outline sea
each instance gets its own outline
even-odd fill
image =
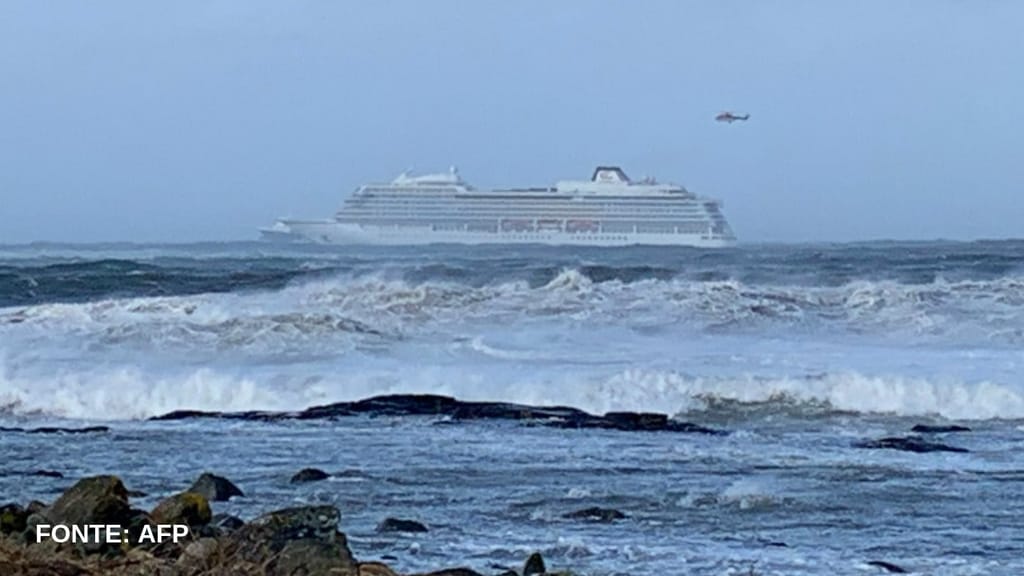
[[[0,427],[109,425],[106,434],[0,433],[0,501],[52,500],[81,476],[114,473],[143,495],[132,504],[147,509],[207,471],[229,477],[246,495],[213,507],[247,520],[274,509],[311,503],[334,504],[357,559],[383,560],[405,573],[463,565],[488,575],[520,566],[529,553],[540,551],[550,567],[584,575],[649,574],[750,575],[883,574],[897,566],[910,573],[936,575],[1024,575],[1024,241],[948,242],[743,245],[735,249],[494,247],[362,248],[233,243],[0,246]],[[148,419],[174,410],[283,411],[392,393],[433,393],[474,400],[572,406],[594,413],[647,410],[724,431],[724,435],[552,428],[508,421],[453,422],[426,416],[358,416],[330,420]],[[922,453],[862,446],[885,437],[908,438],[917,424],[964,426],[969,431],[922,434],[922,439],[967,451]],[[421,521],[430,531],[414,534],[378,533],[375,527],[387,516]],[[567,513],[594,506],[619,510],[626,518],[604,523],[566,518]],[[291,484],[292,473],[313,466],[333,474],[324,482]],[[31,476],[35,470],[57,471],[63,478]]]

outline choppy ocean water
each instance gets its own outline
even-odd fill
[[[50,499],[79,475],[114,472],[153,500],[184,487],[204,469],[233,478],[248,494],[220,508],[246,517],[296,502],[336,502],[358,558],[392,557],[402,570],[466,564],[488,573],[540,549],[553,565],[588,574],[878,574],[870,560],[886,560],[921,574],[1024,574],[1024,242],[757,246],[718,251],[639,248],[604,250],[535,248],[329,249],[242,244],[0,247],[0,425],[21,426],[102,421],[113,428],[107,435],[60,436],[0,433],[0,500]],[[350,418],[330,422],[144,421],[171,410],[288,410],[394,392],[432,392],[468,399],[568,405],[599,413],[615,410],[658,411],[731,432],[725,436],[535,428],[508,421],[438,426],[432,418]],[[907,434],[914,423],[964,424],[973,430],[934,438],[970,452],[923,454],[853,447],[859,441]],[[382,536],[372,529],[385,516],[413,517],[430,525],[429,534]],[[618,508],[629,517],[611,524],[569,521],[561,514],[594,505]],[[296,487],[287,478],[307,465],[343,474],[325,483]],[[19,472],[37,469],[61,470],[66,479],[28,478]]]

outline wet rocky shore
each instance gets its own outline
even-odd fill
[[[338,529],[343,514],[336,507],[327,505],[300,506],[274,510],[247,521],[230,515],[214,514],[211,503],[245,496],[229,479],[205,472],[188,489],[163,499],[151,511],[133,507],[130,492],[120,478],[111,475],[82,478],[50,504],[35,501],[22,505],[10,503],[0,506],[0,574],[7,576],[97,576],[101,575],[178,576],[327,576],[398,576],[398,572],[380,561],[360,561],[351,551],[345,534]],[[50,539],[37,540],[37,531],[59,524],[70,526],[100,525],[121,527],[122,540],[116,544],[101,536],[97,541],[60,543]],[[548,570],[540,553],[534,553],[519,567],[495,567],[492,573],[503,576],[570,575],[570,570]],[[377,529],[381,532],[423,532],[428,528],[416,521],[386,518]],[[417,576],[478,576],[482,573],[466,567],[443,567]],[[188,525],[188,534],[175,541],[166,532],[160,541],[154,541],[157,525]],[[308,469],[298,472],[293,482],[310,482],[326,478],[322,472]]]
[[[373,499],[355,490],[347,500],[304,499],[320,486],[334,494],[338,482],[349,482],[351,469],[332,467],[328,459],[307,458],[270,459],[279,497],[260,499],[260,485],[244,475],[248,464],[226,466],[223,456],[181,469],[175,477],[162,468],[143,484],[130,466],[106,461],[85,471],[62,466],[59,460],[39,460],[37,447],[55,443],[114,443],[119,454],[139,437],[122,435],[118,426],[47,427],[0,427],[0,436],[27,443],[20,459],[12,459],[0,475],[8,480],[6,494],[0,495],[0,575],[54,576],[143,575],[182,576],[317,575],[388,576],[393,574],[445,576],[525,576],[592,572],[592,562],[552,547],[550,543],[575,532],[654,530],[634,537],[649,540],[666,521],[651,512],[665,503],[599,493],[612,473],[649,478],[659,473],[660,460],[631,468],[594,465],[595,480],[578,486],[567,477],[579,478],[578,471],[559,466],[557,488],[509,500],[514,522],[505,522],[502,534],[517,534],[522,523],[552,527],[548,532],[523,530],[515,545],[495,557],[474,556],[472,549],[433,558],[419,557],[414,563],[390,546],[392,540],[409,544],[424,533],[441,534],[447,522],[449,543],[468,537],[443,518],[451,496],[428,512],[425,499],[410,497],[402,506],[388,507],[415,490],[407,479],[359,474],[359,479],[379,479],[390,487]],[[659,448],[703,444],[710,452],[744,445],[744,432],[682,421],[661,413],[614,412],[596,415],[575,408],[492,402],[469,402],[439,395],[388,395],[288,412],[171,412],[152,420],[202,423],[193,435],[218,434],[235,427],[290,433],[300,421],[343,421],[365,429],[363,440],[397,432],[415,436],[493,433],[531,438],[523,444],[533,451],[537,437],[565,439],[555,450],[594,436],[626,450],[641,445],[646,456],[673,457]],[[835,444],[836,453],[907,453],[905,462],[929,461],[927,453],[956,455],[977,449],[970,427],[939,421],[889,428],[890,435],[845,438]],[[683,512],[698,522],[719,507],[743,517],[800,504],[795,500],[771,500],[772,496],[694,492],[672,492],[676,507],[694,503]],[[123,527],[127,540],[116,544],[77,544],[35,543],[38,526],[102,524]],[[189,533],[181,542],[150,543],[141,537],[147,528],[167,524],[188,525]],[[156,435],[160,450],[189,444],[165,435],[161,424],[138,422],[132,424]],[[871,558],[860,560],[877,573],[898,573],[906,563]],[[794,542],[759,534],[753,541],[775,550],[791,550]],[[545,506],[545,493],[558,500],[548,518],[521,514],[522,509]],[[741,469],[714,468],[706,473],[756,476],[745,460]],[[631,559],[622,558],[602,568],[601,574],[630,570]],[[509,461],[509,471],[532,470],[533,455]],[[51,493],[29,489],[30,483],[62,480]],[[337,431],[354,428],[327,426],[324,442],[339,442]],[[687,458],[676,463],[682,471],[699,466],[701,459]],[[473,508],[470,519],[496,519]],[[543,550],[549,562],[537,555],[526,558],[533,550]],[[500,486],[516,486],[516,481],[505,476]],[[391,426],[401,420],[399,427],[382,432],[375,426]],[[475,463],[481,456],[470,450],[465,456]],[[356,525],[354,509],[361,506],[361,524]],[[112,468],[126,478],[100,474]],[[867,471],[875,479],[880,469],[876,464]],[[366,544],[370,532],[381,542]],[[193,446],[208,447],[207,439]],[[78,458],[72,450],[64,458]]]

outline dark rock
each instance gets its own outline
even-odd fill
[[[497,576],[520,576],[516,571],[509,569],[508,569],[496,575]]]
[[[579,409],[564,406],[540,407],[508,403],[480,402],[463,402],[449,415],[457,420],[495,419],[502,420],[569,420],[589,417],[590,415]]]
[[[244,521],[237,517],[229,514],[219,513],[218,514],[214,514],[211,520],[211,524],[225,533],[229,533],[238,529],[245,525]]]
[[[290,481],[292,483],[299,483],[319,481],[327,479],[331,476],[324,471],[314,468],[306,468],[293,475]]]
[[[425,574],[415,574],[412,576],[484,576],[477,571],[466,568],[448,568],[443,570],[439,570],[435,572],[429,572]]]
[[[30,473],[29,475],[38,477],[59,478],[57,479],[64,478],[64,476],[61,472],[48,470],[37,470]]]
[[[427,532],[428,528],[421,523],[411,520],[398,519],[389,517],[384,520],[376,527],[376,531],[381,533],[390,532],[420,533]]]
[[[212,570],[216,569],[217,560],[221,547],[220,543],[216,538],[202,537],[190,543],[182,549],[181,555],[177,558],[176,565],[189,574],[210,574]]]
[[[907,573],[907,570],[895,564],[885,561],[880,561],[874,560],[866,562],[869,565],[879,567],[890,573]]]
[[[129,542],[138,545],[144,529],[147,527],[152,527],[156,524],[147,511],[138,509],[131,509],[127,523],[124,526],[127,532]]]
[[[47,506],[46,504],[37,500],[32,500],[34,501],[30,501],[26,507],[26,509],[30,514],[34,514],[41,513]]]
[[[177,410],[149,418],[152,421],[168,421],[203,418],[217,418],[223,416],[222,412],[203,411],[191,410]]]
[[[207,472],[202,474],[192,485],[187,491],[194,492],[203,496],[209,501],[226,501],[235,496],[244,496],[243,492],[228,479]]]
[[[610,412],[603,416],[597,416],[586,414],[565,419],[553,420],[544,424],[548,426],[569,429],[599,429],[628,431],[698,433],[716,435],[722,435],[726,432],[691,423],[672,420],[666,414],[654,413]]]
[[[539,552],[533,552],[528,558],[525,563],[523,571],[523,576],[532,576],[538,574],[543,574],[547,572],[544,560]]]
[[[127,491],[119,478],[107,475],[83,478],[66,491],[50,506],[41,512],[52,523],[62,523],[70,525],[99,524],[121,524],[127,521],[130,515],[130,507],[128,502]]]
[[[869,449],[891,449],[918,453],[941,452],[968,453],[967,449],[929,441],[917,436],[910,436],[906,437],[887,437],[876,440],[864,441],[855,443],[853,447]]]
[[[444,422],[449,425],[459,422],[485,419],[533,422],[560,428],[591,428],[630,431],[651,431],[710,434],[721,435],[726,432],[691,423],[673,420],[664,414],[654,413],[612,412],[601,416],[593,415],[579,409],[565,406],[535,406],[498,402],[464,402],[448,396],[425,394],[397,394],[373,397],[353,402],[343,402],[311,407],[300,412],[245,412],[227,413],[184,410],[172,412],[152,418],[156,420],[177,420],[191,418],[216,418],[267,421],[294,419],[332,419],[354,416],[430,416],[448,418]]]
[[[911,430],[912,432],[919,433],[930,433],[934,434],[964,432],[970,432],[971,428],[959,425],[936,425],[916,424]]]
[[[667,414],[657,413],[612,412],[605,414],[604,419],[616,425],[619,429],[636,430],[661,430],[667,428],[669,421]]]
[[[127,491],[120,479],[114,476],[105,475],[85,478],[79,481],[61,495],[52,505],[37,513],[29,516],[24,536],[29,541],[34,541],[37,526],[43,524],[88,525],[126,525],[133,515],[127,499]],[[75,543],[73,546],[82,553],[91,554],[95,553],[115,555],[121,552],[120,546],[103,542]],[[63,547],[55,542],[47,544],[59,548]]]
[[[395,571],[385,564],[378,562],[359,562],[358,571],[359,576],[399,576]]]
[[[348,410],[355,414],[367,414],[377,416],[424,415],[443,415],[450,414],[461,403],[452,397],[429,394],[396,394],[392,395],[377,396],[354,402],[349,404]]]
[[[71,434],[102,433],[107,432],[111,429],[106,426],[92,426],[88,427],[76,428],[54,427],[20,428],[21,427],[0,427],[0,432],[15,432],[31,434]]]
[[[28,517],[31,513],[17,504],[11,503],[0,506],[0,534],[4,535],[23,532],[27,526],[27,521]]]
[[[358,574],[358,567],[348,547],[345,536],[336,529],[341,514],[332,506],[310,506],[276,511],[260,517],[247,524],[223,539],[218,555],[221,571],[213,570],[217,574],[245,566],[259,567],[259,573],[268,576],[291,576],[299,574],[336,574],[340,576],[354,576]]]
[[[142,491],[133,490],[129,490],[128,493],[128,497],[131,498],[143,498],[147,496],[148,496],[148,494]]]
[[[618,510],[598,507],[587,508],[563,514],[562,518],[571,519],[605,522],[610,522],[625,519],[626,515]]]
[[[212,514],[209,503],[203,495],[193,492],[184,492],[164,499],[149,513],[155,524],[186,524],[191,527],[200,527],[209,524],[212,518]]]

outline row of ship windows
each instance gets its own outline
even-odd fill
[[[342,214],[337,214],[338,218],[344,220],[357,220],[372,223],[376,221],[392,221],[396,220],[432,223],[441,220],[460,222],[470,222],[477,221],[494,222],[500,220],[538,220],[553,223],[549,220],[564,221],[597,220],[606,222],[627,223],[645,222],[670,223],[684,223],[718,221],[726,221],[721,218],[710,218],[706,216],[696,215],[689,216],[674,214],[616,214],[612,216],[605,214],[572,214],[569,218],[562,215],[540,214],[521,214],[511,217],[507,214],[461,214],[457,216],[444,215],[444,217],[427,214],[397,214],[393,213],[383,214],[354,214],[349,212]]]
[[[713,224],[722,225],[724,221],[707,219],[697,220],[648,219],[640,220],[608,219],[599,220],[579,219],[560,220],[523,218],[519,219],[468,219],[462,218],[448,220],[442,224],[434,219],[412,218],[365,218],[346,216],[338,219],[343,222],[372,225],[402,224],[415,225],[450,225],[454,226],[481,225],[495,226],[499,224],[507,225],[519,225],[560,227],[564,225],[588,226],[588,225],[609,227],[613,226],[625,229],[629,229],[635,226],[690,227],[706,227]]]
[[[720,225],[710,226],[705,223],[695,223],[675,225],[655,225],[645,224],[627,225],[605,224],[582,228],[570,226],[535,226],[531,224],[524,224],[513,227],[506,223],[500,227],[492,223],[468,223],[464,224],[435,224],[429,225],[431,230],[440,231],[499,232],[564,232],[585,234],[596,233],[625,234],[638,233],[667,234],[696,234],[705,233],[711,230],[717,233],[723,233],[725,229]],[[372,225],[383,226],[408,227],[424,226],[427,224],[405,221],[390,221],[386,222],[376,222]]]
[[[393,199],[371,198],[353,198],[346,202],[351,205],[401,206],[420,207],[451,207],[459,209],[486,207],[495,207],[508,209],[510,203],[497,200],[470,201],[440,198]],[[689,201],[685,203],[665,200],[640,202],[628,201],[618,201],[610,202],[605,200],[599,201],[590,200],[582,202],[567,200],[555,200],[551,201],[531,201],[530,205],[536,207],[574,207],[614,208],[625,207],[643,209],[668,208],[678,207],[683,208],[699,208],[708,205],[714,206],[714,203],[699,202]]]
[[[515,214],[536,214],[540,217],[560,215],[566,217],[595,217],[605,215],[618,215],[629,214],[642,216],[668,214],[687,216],[704,216],[709,213],[702,210],[690,209],[677,209],[667,208],[658,210],[652,209],[643,210],[637,209],[596,210],[592,209],[574,209],[569,207],[551,209],[535,208],[527,210],[517,210]],[[371,207],[348,207],[341,212],[353,214],[371,214],[383,216],[394,214],[403,214],[407,215],[422,214],[440,215],[451,217],[458,217],[470,215],[502,217],[510,214],[509,209],[487,208],[453,210],[442,207],[392,208]],[[715,211],[709,214],[720,214]]]

